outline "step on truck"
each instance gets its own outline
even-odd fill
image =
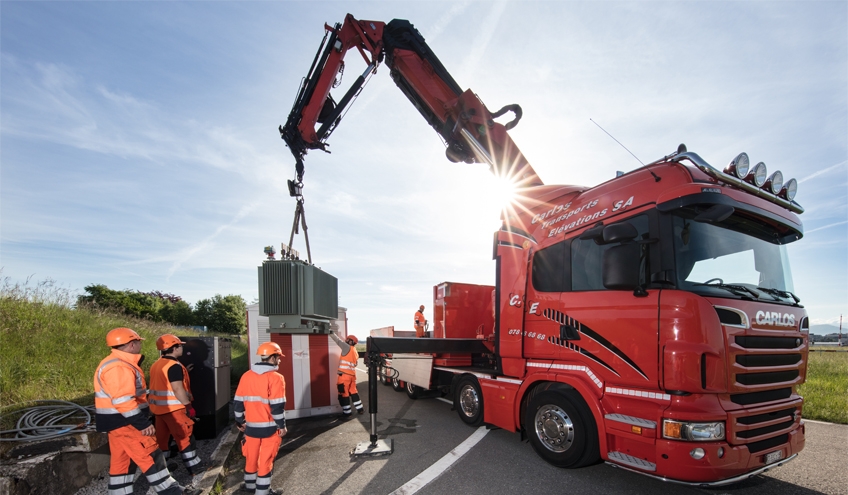
[[[470,425],[486,424],[520,434],[547,463],[573,469],[603,460],[614,466],[668,481],[704,486],[733,483],[790,461],[804,448],[803,398],[796,391],[806,377],[809,319],[794,291],[786,245],[802,238],[801,207],[794,200],[798,184],[740,154],[720,169],[681,145],[669,155],[596,186],[545,185],[506,132],[522,117],[519,105],[508,105],[492,113],[474,93],[460,88],[409,21],[362,21],[348,15],[343,24],[325,25],[326,34],[280,135],[296,158],[295,179],[289,182],[292,196],[301,195],[305,154],[310,150],[327,150],[327,139],[369,77],[385,62],[394,81],[439,135],[451,162],[487,163],[495,174],[512,180],[518,190],[514,202],[501,213],[502,225],[493,238],[494,282],[490,287],[447,282],[435,286],[433,338],[370,337],[367,350],[372,417],[376,414],[376,374],[407,381],[411,397],[430,390],[449,394],[461,419]],[[330,94],[344,70],[344,55],[355,47],[368,66],[338,102]],[[509,112],[515,117],[505,125],[494,120]]]

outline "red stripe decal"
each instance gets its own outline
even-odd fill
[[[310,335],[309,340],[310,366],[311,384],[311,395],[312,407],[321,407],[330,405],[330,387],[329,383],[334,377],[330,374],[329,361],[329,337],[325,335]]]
[[[288,334],[270,333],[271,342],[277,343],[281,348],[284,356],[277,372],[283,375],[286,383],[286,410],[291,410],[295,408],[293,366],[292,357],[293,353],[292,340],[292,336]]]

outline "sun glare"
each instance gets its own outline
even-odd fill
[[[493,208],[500,212],[510,206],[516,198],[517,188],[514,182],[505,177],[491,176],[489,188],[490,201]]]

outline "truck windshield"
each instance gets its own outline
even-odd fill
[[[785,246],[762,239],[763,223],[735,215],[725,221],[715,224],[693,221],[694,215],[684,210],[673,216],[674,242],[677,286],[681,289],[712,296],[750,298],[792,304],[796,302],[791,294],[794,290],[789,263]],[[757,232],[757,236],[746,233],[746,224],[753,226],[750,232]]]

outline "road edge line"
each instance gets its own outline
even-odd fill
[[[389,494],[392,495],[412,495],[448,470],[452,464],[456,462],[481,440],[485,437],[489,430],[485,426],[481,426],[460,444],[428,468],[402,486]]]

